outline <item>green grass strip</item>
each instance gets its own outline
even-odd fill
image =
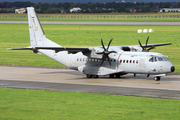
[[[89,93],[66,92],[54,91],[32,90],[24,89],[20,89],[0,88],[0,119],[21,119],[25,120],[38,119],[48,119],[46,120],[65,119],[90,120],[95,119],[99,120],[110,119],[117,120],[122,119],[127,120],[131,119],[136,120],[171,120],[169,119],[178,120],[180,117],[179,113],[180,109],[180,104],[179,100],[156,99],[146,98],[133,97],[112,95],[95,94]]]

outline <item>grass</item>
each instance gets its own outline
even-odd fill
[[[175,17],[180,16],[180,13],[113,13],[109,14],[105,13],[106,14],[100,13],[102,14],[38,14],[39,18],[40,16],[40,21],[98,21],[103,22],[101,21],[108,22],[179,22],[180,20],[180,18],[177,18]],[[22,14],[6,13],[7,14],[1,13],[0,16],[0,21],[27,21],[27,16],[26,14]]]
[[[116,120],[122,119],[127,120],[131,119],[136,120],[136,119],[141,120],[145,120],[143,119],[150,120],[170,120],[168,119],[178,120],[180,117],[179,110],[180,112],[180,104],[179,100],[155,99],[124,96],[110,95],[97,94],[89,93],[65,92],[55,91],[31,90],[25,89],[20,89],[0,88],[0,94],[1,92],[0,101],[0,119],[59,119],[75,119],[79,120],[90,119],[98,119],[96,120],[105,119],[118,119]]]
[[[148,35],[149,37],[150,35],[149,44],[156,43],[167,43],[171,41],[172,45],[168,46],[157,47],[156,49],[152,50],[152,52],[160,52],[166,56],[170,56],[169,60],[175,65],[176,71],[174,71],[180,73],[180,65],[179,61],[180,57],[179,53],[180,49],[180,42],[178,41],[180,38],[179,34],[180,32],[179,26],[122,26],[104,25],[106,26],[98,25],[43,25],[44,30],[46,34],[46,37],[63,46],[69,47],[78,46],[101,46],[100,40],[101,38],[104,40],[104,44],[107,45],[110,39],[113,38],[112,46],[131,45],[137,45],[139,38],[144,45]],[[0,58],[0,65],[11,65],[30,66],[61,67],[65,67],[57,62],[43,55],[39,55],[35,54],[31,51],[8,51],[4,49],[9,48],[18,48],[30,46],[29,35],[28,25],[20,24],[0,24],[1,29],[0,30],[1,35],[0,44],[1,45],[0,52],[1,57]],[[150,29],[154,29],[155,33],[146,33],[138,34],[137,31],[139,29],[146,29],[144,28]]]

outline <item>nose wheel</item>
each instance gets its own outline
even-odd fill
[[[156,81],[160,81],[161,76],[160,78],[160,76],[155,76],[154,79]]]

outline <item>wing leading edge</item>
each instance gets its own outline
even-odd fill
[[[90,52],[91,52],[91,49],[87,47],[28,47],[24,48],[10,48],[6,50],[37,50],[41,49],[50,50],[55,50],[57,52],[62,51],[66,51],[74,53],[81,52],[85,53]]]

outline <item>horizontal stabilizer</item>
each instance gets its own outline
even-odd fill
[[[9,49],[5,49],[8,50],[33,50],[33,48],[7,48]]]

